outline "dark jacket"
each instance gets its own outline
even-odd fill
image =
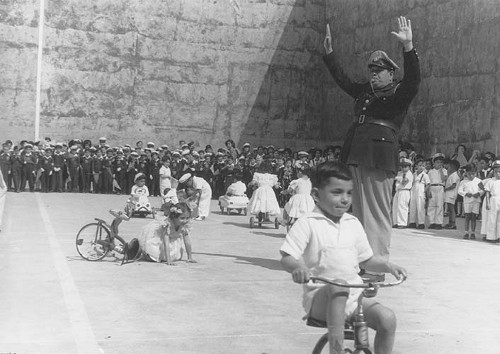
[[[354,104],[354,121],[348,131],[342,150],[341,158],[343,162],[352,165],[358,165],[390,171],[395,174],[398,169],[398,155],[399,149],[398,134],[410,103],[416,95],[420,81],[420,68],[418,56],[415,49],[403,53],[404,61],[404,76],[402,80],[377,90],[372,90],[370,83],[356,83],[350,80],[341,69],[333,52],[323,58],[331,74],[339,86],[348,94],[355,99]]]

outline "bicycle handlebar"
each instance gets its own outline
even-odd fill
[[[390,287],[399,285],[406,280],[406,277],[401,276],[401,277],[398,281],[388,283],[384,282],[368,282],[360,284],[353,284],[337,282],[333,280],[320,277],[313,277],[315,276],[309,278],[314,282],[321,282],[342,287],[349,288],[377,288]]]

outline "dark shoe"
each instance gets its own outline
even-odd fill
[[[435,229],[436,228],[436,224],[430,224],[429,229]]]
[[[487,240],[486,236],[483,236],[482,239],[483,241],[487,241]]]
[[[475,240],[476,239],[475,234],[471,234],[470,237],[471,240]]]
[[[392,225],[392,228],[397,228],[399,226],[395,224],[396,225]]]
[[[436,224],[435,227],[436,230],[441,230],[443,228],[442,225]]]
[[[416,223],[410,223],[408,226],[408,228],[416,229],[417,227]]]
[[[425,225],[423,224],[419,224],[417,228],[418,229],[425,229]]]
[[[456,225],[448,224],[443,227],[446,229],[451,230],[455,230],[457,229]]]
[[[406,229],[406,226],[400,225],[398,225],[397,228],[400,229]]]
[[[469,234],[465,234],[463,237],[463,239],[469,239]]]

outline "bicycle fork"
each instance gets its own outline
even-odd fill
[[[361,293],[358,299],[358,305],[356,310],[355,317],[353,324],[354,336],[354,344],[356,349],[355,353],[362,352],[369,354],[372,352],[369,349],[369,344],[368,325],[366,321],[365,321],[362,303],[363,298],[365,294]]]

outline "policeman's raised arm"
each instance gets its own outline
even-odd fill
[[[339,62],[333,50],[331,33],[329,23],[326,26],[326,33],[323,45],[326,53],[323,59],[330,73],[336,82],[342,89],[344,91],[355,99],[362,89],[362,85],[354,82],[348,77],[341,67]]]
[[[412,40],[413,38],[412,34],[411,21],[403,16],[401,16],[397,19],[398,25],[398,32],[392,31],[391,34],[395,36],[403,45],[404,69],[404,76],[396,92],[399,101],[409,103],[417,93],[420,80],[420,68],[418,55],[414,49]]]
[[[411,51],[413,49],[412,36],[411,21],[406,19],[403,15],[398,18],[398,32],[393,31],[391,32],[403,45],[404,51],[407,52]]]

